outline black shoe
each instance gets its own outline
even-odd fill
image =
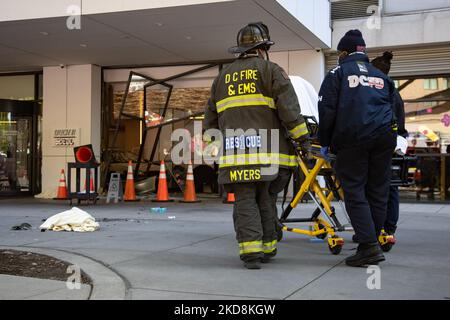
[[[377,241],[373,243],[359,244],[356,254],[349,257],[345,259],[346,265],[354,267],[361,267],[369,265],[373,265],[385,260],[383,253]]]
[[[254,270],[261,269],[260,261],[258,260],[253,260],[245,262],[244,263],[245,268]]]

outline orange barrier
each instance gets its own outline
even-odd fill
[[[68,191],[66,185],[65,173],[64,169],[62,169],[59,181],[59,185],[58,187],[57,194],[56,198],[52,198],[55,200],[67,200],[68,198]]]
[[[235,198],[234,193],[227,193],[227,199],[223,201],[223,203],[227,203],[228,204],[233,203],[235,202]]]
[[[186,179],[186,183],[185,187],[184,196],[183,200],[178,201],[184,203],[196,203],[201,202],[201,201],[197,199],[195,189],[194,179],[192,163],[189,163],[188,168]]]
[[[90,193],[94,193],[96,192],[94,186],[94,174],[92,169],[91,168],[90,181]],[[84,187],[82,192],[85,193],[87,192],[86,181],[84,183]]]
[[[124,201],[129,201],[127,202],[134,201],[140,201],[136,197],[135,189],[134,184],[133,170],[132,161],[129,161],[128,166],[127,177],[126,181],[124,197]]]
[[[165,167],[164,161],[161,161],[159,179],[158,183],[158,187],[156,199],[153,199],[152,202],[170,202],[174,200],[169,198],[167,181]]]

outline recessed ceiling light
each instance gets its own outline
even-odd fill
[[[48,32],[43,31],[39,32],[39,33],[44,36],[48,36],[50,34]]]
[[[83,43],[79,45],[81,46],[80,47],[86,48],[88,45]]]
[[[184,37],[188,40],[192,40],[192,37],[190,36],[186,36]]]
[[[155,25],[159,27],[162,27],[164,24],[160,22],[156,22]]]

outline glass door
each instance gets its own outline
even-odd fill
[[[0,112],[0,194],[17,194],[28,193],[31,191],[32,169],[32,116],[16,115],[12,112]]]

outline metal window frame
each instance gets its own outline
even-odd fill
[[[112,150],[116,145],[121,122],[123,118],[135,119],[141,121],[142,133],[138,159],[134,172],[134,175],[137,180],[140,166],[144,161],[148,163],[146,171],[146,175],[148,175],[155,156],[159,138],[163,127],[181,121],[204,114],[204,112],[193,113],[181,118],[173,119],[157,125],[146,127],[144,115],[147,110],[147,88],[158,85],[166,86],[169,90],[163,110],[162,117],[164,117],[168,108],[173,86],[167,82],[174,80],[193,74],[216,67],[221,70],[224,64],[232,63],[235,59],[208,61],[204,63],[200,62],[174,63],[153,65],[117,66],[119,67],[108,66],[102,68],[102,91],[104,88],[104,70],[119,69],[154,68],[181,66],[186,66],[190,65],[199,67],[167,77],[163,79],[156,79],[138,72],[131,70],[129,74],[118,117],[113,136],[112,143],[109,143],[105,151],[104,162],[104,168],[101,176],[103,189],[106,190],[107,178],[110,172]],[[144,114],[140,117],[132,115],[126,114],[124,110],[130,87],[133,75],[139,76],[149,81],[144,86],[144,106],[143,110]],[[146,141],[147,131],[157,128],[157,132],[148,161],[144,159],[144,148]],[[104,96],[102,93],[102,101]],[[104,100],[101,104],[104,105]]]

